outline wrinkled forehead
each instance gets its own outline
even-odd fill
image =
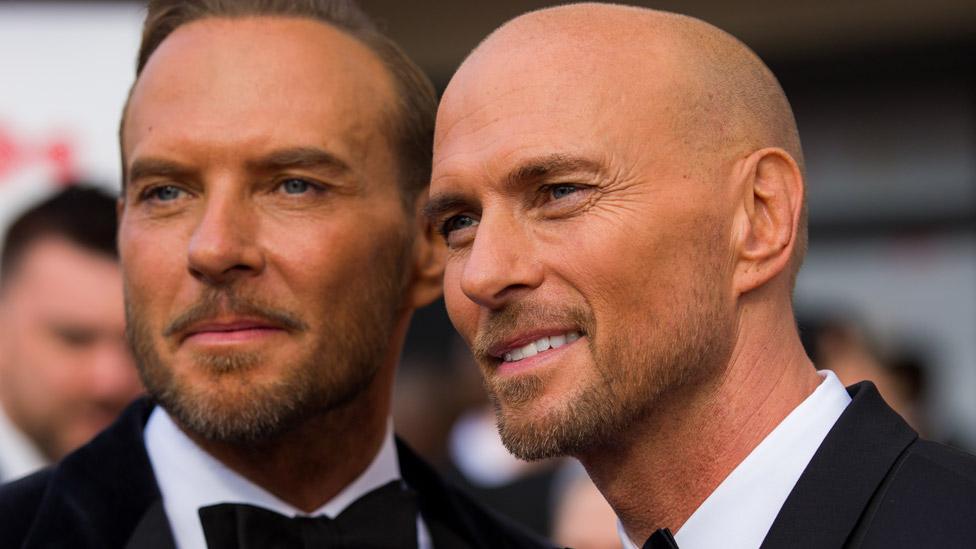
[[[478,164],[493,169],[495,164],[517,163],[518,158],[556,154],[592,157],[601,157],[611,151],[616,155],[638,154],[638,143],[670,138],[674,125],[674,103],[683,85],[671,58],[652,44],[622,49],[614,40],[586,40],[566,28],[546,35],[529,35],[523,39],[514,34],[489,39],[461,67],[444,93],[437,118],[434,160],[435,184],[438,176]]]

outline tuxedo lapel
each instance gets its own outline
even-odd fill
[[[877,490],[902,453],[918,436],[897,414],[886,405],[873,384],[864,381],[847,389],[853,400],[832,428],[791,492],[762,544],[762,549],[841,547],[845,545]]]
[[[469,539],[478,542],[477,530],[448,489],[441,478],[425,463],[401,440],[396,438],[397,452],[402,475],[406,484],[414,490],[417,494],[420,513],[437,549],[456,549],[472,547],[489,547],[486,545],[477,545],[464,541]]]
[[[422,460],[402,441],[397,439],[397,448],[402,476],[407,485],[417,493],[420,514],[431,535],[434,547],[438,549],[494,549],[539,548],[551,546],[508,519],[494,513],[473,500],[469,496],[447,482],[427,464]]]
[[[129,407],[115,423],[86,446],[65,458],[50,474],[50,480],[24,547],[125,548],[135,531],[143,542],[139,547],[170,548],[174,547],[166,516],[162,511],[161,498],[143,442],[142,431],[152,406],[143,398]]]

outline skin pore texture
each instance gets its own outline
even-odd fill
[[[805,244],[802,156],[792,112],[775,78],[754,54],[731,36],[696,19],[661,12],[611,5],[579,4],[529,13],[510,22],[486,39],[465,61],[445,91],[438,114],[431,196],[425,212],[446,237],[445,300],[453,323],[472,348],[494,402],[504,443],[526,460],[564,454],[579,458],[638,546],[657,528],[677,529],[745,456],[821,381],[799,343],[790,296]],[[543,343],[525,353],[520,349],[536,340]]]
[[[130,337],[147,390],[165,407],[185,433],[224,464],[292,505],[309,512],[329,500],[363,471],[378,450],[387,427],[394,370],[412,310],[437,298],[440,267],[419,210],[421,202],[404,207],[387,111],[395,102],[391,78],[379,59],[355,39],[323,23],[294,17],[207,18],[178,27],[152,55],[131,94],[122,135],[126,188],[120,206],[120,248]]]

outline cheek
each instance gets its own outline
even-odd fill
[[[167,300],[176,293],[173,287],[190,278],[187,268],[185,240],[173,235],[172,231],[158,230],[150,230],[140,227],[123,227],[119,239],[120,264],[122,269],[126,302],[135,305],[134,310],[145,316],[148,311],[156,309],[157,303]]]
[[[444,296],[445,304],[450,320],[462,337],[470,344],[477,330],[478,306],[465,295],[460,286],[460,278],[463,268],[463,264],[456,262],[448,262],[444,276]]]

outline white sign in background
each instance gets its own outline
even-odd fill
[[[71,177],[89,180],[117,193],[120,173],[117,134],[121,110],[134,74],[144,9],[139,3],[58,3],[2,2],[0,6],[0,233],[19,211],[52,192]]]

